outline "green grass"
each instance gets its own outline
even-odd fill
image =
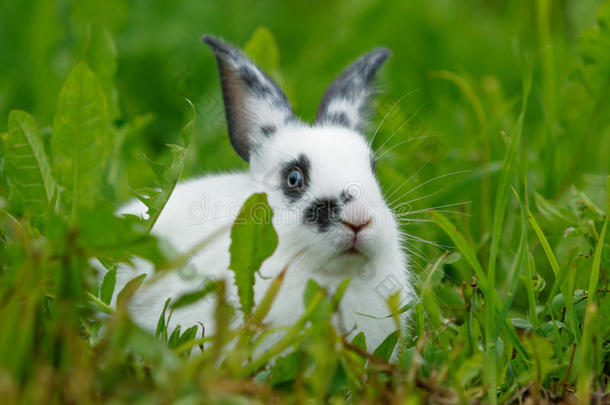
[[[610,200],[610,1],[489,1],[329,2],[312,7],[309,2],[214,2],[110,1],[8,1],[0,5],[0,389],[3,403],[197,404],[286,403],[515,403],[527,399],[585,404],[609,399],[610,391],[610,240],[607,229]],[[414,305],[410,332],[391,334],[373,354],[366,352],[364,334],[348,342],[329,323],[347,282],[333,296],[311,281],[302,300],[306,312],[274,347],[260,355],[252,349],[269,335],[264,320],[283,279],[276,278],[260,306],[251,306],[251,273],[277,243],[273,229],[243,221],[231,229],[232,238],[257,249],[232,249],[231,270],[237,272],[245,325],[234,331],[223,320],[235,310],[226,300],[224,283],[213,283],[166,305],[155,334],[147,333],[131,322],[125,307],[143,279],[132,280],[121,292],[116,308],[109,306],[115,283],[113,266],[135,255],[147,258],[161,271],[176,271],[192,252],[176,256],[148,232],[178,180],[203,173],[246,167],[231,149],[226,133],[215,62],[198,37],[211,32],[239,45],[285,87],[298,115],[311,119],[324,89],[347,62],[378,44],[390,47],[394,54],[381,76],[378,106],[370,133],[379,127],[372,146],[379,151],[378,176],[390,203],[400,214],[420,298]],[[165,323],[173,310],[201,299],[215,300],[217,333],[206,336],[200,328],[168,330]],[[114,208],[134,195],[149,195],[150,221],[114,217]],[[99,284],[88,259],[97,257],[111,270]],[[401,347],[398,362],[387,362],[393,346]],[[247,204],[266,203],[265,195],[254,195]],[[389,301],[393,314],[402,310]]]

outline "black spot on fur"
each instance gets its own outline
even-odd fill
[[[372,84],[375,74],[383,63],[391,54],[389,50],[385,48],[376,48],[359,58],[344,70],[341,74],[329,87],[326,91],[319,106],[315,123],[324,123],[331,122],[334,118],[335,113],[327,109],[334,100],[343,100],[353,105],[354,107],[359,106],[361,114],[366,109],[369,101],[373,93]],[[362,130],[363,119],[359,118],[356,122],[349,122],[348,128]]]
[[[260,128],[262,132],[265,136],[268,136],[272,134],[276,131],[276,127],[275,126],[270,124],[271,125],[264,125]]]
[[[294,121],[295,117],[289,102],[286,96],[276,83],[264,72],[254,66],[252,67],[251,62],[245,59],[240,61],[240,63],[245,63],[238,68],[238,72],[240,77],[252,94],[270,104],[277,109],[288,112],[285,122]],[[253,69],[257,69],[259,75],[263,77],[261,81],[259,77]]]
[[[341,211],[341,207],[335,198],[330,198],[326,199],[319,199],[315,201],[308,207],[304,210],[304,223],[317,226],[320,232],[326,232],[331,225],[339,223]]]
[[[260,97],[263,97],[271,95],[271,89],[264,83],[259,80],[256,74],[249,66],[244,65],[239,67],[239,73],[240,77],[251,91],[256,94]]]
[[[349,119],[346,113],[344,112],[335,112],[328,115],[325,122],[335,125],[347,127],[350,127],[351,124]]]
[[[376,173],[377,160],[374,154],[374,153],[371,152],[370,155],[370,162],[371,168],[374,174],[375,173]]]
[[[345,189],[343,192],[342,190],[340,197],[342,202],[345,204],[353,200],[354,196],[347,191]]]
[[[309,183],[311,167],[309,159],[301,153],[298,158],[286,163],[282,168],[280,172],[280,182],[283,193],[289,200],[292,204],[301,198]],[[287,182],[287,178],[291,172],[295,168],[300,170],[303,176],[303,183],[300,188],[290,187]]]
[[[260,143],[260,139],[254,139],[253,134],[260,135],[259,129],[268,122],[260,122],[258,117],[255,113],[255,103],[252,103],[252,99],[256,99],[256,104],[260,104],[271,109],[274,113],[276,121],[275,126],[297,120],[287,98],[280,88],[266,73],[261,70],[238,49],[213,36],[207,35],[201,39],[210,46],[215,55],[219,69],[227,123],[230,141],[236,151],[245,161],[249,161],[250,153],[257,153],[253,150]]]

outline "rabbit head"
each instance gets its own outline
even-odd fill
[[[375,157],[364,135],[366,125],[365,116],[373,91],[374,74],[391,53],[386,48],[377,48],[362,56],[349,66],[330,86],[324,94],[313,125],[306,124],[296,117],[286,96],[275,82],[237,49],[214,37],[204,35],[203,40],[210,46],[216,57],[220,75],[230,140],[237,153],[249,163],[251,175],[267,194],[274,213],[274,224],[280,236],[280,244],[290,244],[294,252],[302,251],[315,260],[313,267],[317,270],[338,274],[356,266],[374,262],[383,257],[396,256],[400,249],[398,225],[392,212],[386,204],[375,175]]]

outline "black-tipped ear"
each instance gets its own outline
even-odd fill
[[[387,58],[392,54],[388,48],[376,48],[362,56],[345,69],[342,73],[329,87],[326,91],[319,106],[316,118],[316,124],[329,124],[340,125],[361,132],[365,131],[366,123],[366,110],[373,94],[373,80],[376,72]]]
[[[292,108],[285,95],[275,82],[261,70],[238,49],[210,35],[204,35],[201,40],[208,44],[216,56],[221,82],[229,136],[234,149],[245,161],[249,161],[252,152],[266,137],[270,136],[286,123],[295,119]]]

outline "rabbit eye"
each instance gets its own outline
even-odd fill
[[[298,189],[302,188],[303,184],[303,174],[299,168],[295,168],[290,171],[290,172],[287,178],[287,183],[289,187]]]
[[[311,169],[311,165],[309,159],[304,154],[300,154],[296,159],[286,162],[281,169],[279,178],[281,183],[281,188],[284,195],[292,204],[302,198],[309,183],[309,176]]]

